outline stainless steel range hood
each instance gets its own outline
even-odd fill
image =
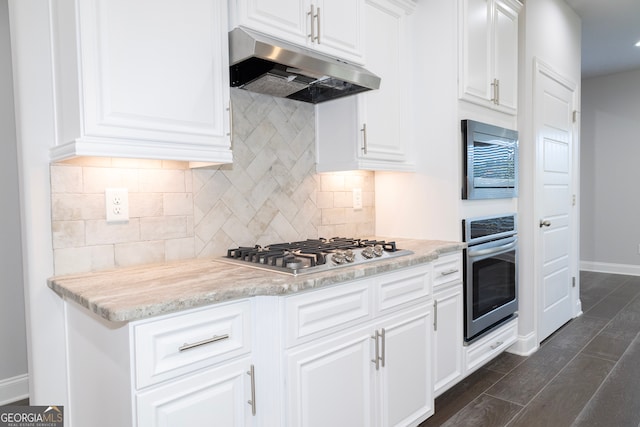
[[[318,103],[379,88],[380,78],[365,69],[325,55],[268,37],[244,28],[236,28],[229,33],[230,68],[231,86],[255,92],[312,103]]]

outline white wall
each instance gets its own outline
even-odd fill
[[[415,148],[416,173],[386,173],[376,172],[376,235],[436,239],[459,241],[461,237],[461,226],[459,222],[460,176],[460,136],[457,112],[457,13],[456,0],[421,0],[411,18],[413,24],[412,69],[407,69],[407,79],[411,84],[411,93],[414,99],[410,109],[412,114],[410,134]]]
[[[13,85],[9,36],[8,4],[6,0],[0,0],[0,191],[3,208],[0,213],[0,344],[0,404],[24,398],[28,392],[27,371],[27,352],[25,322],[21,246],[19,196],[16,142],[13,97]]]
[[[9,0],[9,15],[13,69],[19,177],[21,192],[21,212],[27,335],[30,403],[34,405],[68,405],[64,331],[63,324],[63,305],[61,299],[48,288],[46,282],[53,274],[53,256],[51,236],[50,179],[49,172],[49,147],[53,145],[54,131],[53,112],[52,71],[50,61],[50,43],[48,3],[40,0]]]
[[[638,221],[640,217],[640,198],[637,190],[640,155],[640,138],[638,130],[640,118],[640,69],[632,71],[588,79],[582,81],[582,141],[581,164],[582,199],[580,206],[581,218],[581,262],[589,269],[626,273],[640,274],[640,227]]]
[[[580,80],[581,24],[580,18],[574,12],[563,0],[537,0],[527,2],[520,19],[520,80],[518,123],[520,142],[520,164],[519,233],[520,243],[519,264],[520,271],[519,296],[519,330],[521,337],[528,336],[532,337],[536,329],[537,313],[536,297],[536,254],[534,250],[539,231],[537,208],[535,197],[535,167],[536,151],[533,125],[534,63],[536,58],[548,65],[558,74],[576,84],[578,95],[577,105],[579,105]],[[578,259],[573,263],[577,271]],[[579,145],[579,137],[575,141]]]

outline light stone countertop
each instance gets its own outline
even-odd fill
[[[262,295],[267,296],[285,295],[340,283],[429,262],[444,254],[466,248],[466,243],[444,241],[395,239],[398,248],[412,250],[414,254],[380,261],[339,268],[313,274],[292,275],[225,263],[214,258],[207,258],[132,267],[84,274],[52,277],[48,281],[48,286],[61,296],[75,302],[111,322],[127,322],[230,300]]]

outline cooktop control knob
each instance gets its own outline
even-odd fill
[[[344,263],[347,262],[346,257],[344,251],[336,251],[331,257],[331,261],[334,263],[339,265]]]
[[[353,263],[355,260],[356,256],[354,252],[350,249],[349,249],[344,252],[344,254],[346,262],[351,263]]]
[[[383,254],[383,246],[381,245],[375,245],[373,248],[373,252],[376,257],[381,257]]]
[[[365,259],[370,259],[374,257],[374,251],[373,247],[368,246],[363,249],[361,253],[362,255]]]

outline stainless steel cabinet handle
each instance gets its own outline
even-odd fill
[[[434,302],[434,318],[433,323],[434,331],[437,331],[438,325],[437,320],[438,322],[438,317],[437,313],[438,307],[438,302],[436,299]]]
[[[497,341],[497,342],[489,347],[493,350],[501,346],[504,342],[502,341]]]
[[[247,402],[250,406],[251,404],[252,411],[252,415],[255,416],[256,414],[256,409],[255,388],[255,369],[253,364],[252,364],[249,371],[247,371],[247,373],[250,377],[251,385],[251,399]]]
[[[499,80],[497,79],[495,79],[495,88],[496,94],[495,99],[496,97],[495,103],[496,105],[500,105],[500,91]]]
[[[226,335],[215,336],[215,335],[211,338],[206,339],[193,343],[183,343],[185,344],[177,349],[181,352],[201,346],[219,341],[224,340],[229,338],[229,334],[224,334]]]
[[[375,358],[370,361],[375,364],[376,368],[376,370],[379,370],[380,366],[379,347],[379,339],[378,341],[379,335],[379,331],[376,330],[374,334],[370,337],[375,341],[375,353],[374,357]]]
[[[384,328],[381,329],[381,333],[380,335],[382,344],[381,347],[381,359],[380,357],[382,367],[385,367],[386,355],[386,332]]]
[[[447,270],[440,273],[441,276],[446,276],[457,273],[459,270],[457,268],[454,268]]]
[[[544,227],[548,227],[551,226],[551,222],[548,220],[540,220],[539,225],[540,228]]]
[[[314,4],[310,5],[310,10],[311,11],[306,14],[310,17],[310,34],[307,36],[311,39],[312,43],[315,37],[315,20],[316,16],[314,14],[315,8]]]
[[[363,144],[362,148],[363,154],[367,155],[367,148],[368,150],[367,143],[367,134],[366,123],[362,126],[361,132],[363,132]]]
[[[316,20],[316,34],[315,39],[317,43],[317,44],[321,44],[321,40],[320,35],[321,31],[320,16],[320,9],[319,6],[316,10],[316,16],[315,14]]]
[[[497,79],[494,78],[492,84],[491,82],[492,93],[492,97],[491,102],[492,102],[497,105],[498,104],[497,97]]]

